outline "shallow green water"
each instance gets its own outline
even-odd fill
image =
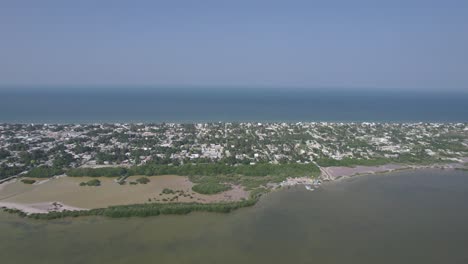
[[[1,263],[230,263],[426,263],[468,263],[468,172],[442,171],[418,171],[357,178],[344,182],[330,184],[321,190],[311,192],[298,187],[270,194],[253,208],[242,209],[230,214],[207,214],[197,213],[184,216],[163,216],[148,218],[115,219],[91,217],[66,220],[48,221],[28,220],[4,213],[0,213],[0,251]]]

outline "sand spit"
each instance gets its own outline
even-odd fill
[[[64,204],[59,202],[46,202],[38,203],[26,204],[7,202],[0,202],[0,208],[2,207],[6,208],[19,210],[27,214],[41,213],[57,212],[66,211],[77,211],[88,210],[88,209],[70,206]]]
[[[384,165],[378,166],[366,166],[344,167],[322,167],[320,168],[322,172],[320,178],[325,181],[334,181],[348,178],[356,176],[373,174],[386,173],[403,170],[426,169],[449,169],[462,168],[463,164],[460,162],[455,163],[436,164],[428,165],[413,165],[391,164]]]
[[[322,177],[324,180],[333,181],[343,178],[346,178],[359,175],[368,174],[373,174],[377,173],[390,172],[397,170],[407,169],[409,167],[404,165],[388,164],[389,165],[375,166],[366,166],[344,167],[321,167],[322,173]]]

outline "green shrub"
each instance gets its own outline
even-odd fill
[[[231,189],[231,187],[225,184],[223,184],[212,182],[208,182],[206,183],[200,183],[193,186],[192,189],[194,191],[201,194],[214,194],[223,192]]]
[[[97,179],[93,179],[87,182],[82,182],[81,181],[80,186],[100,186],[101,184],[101,182]]]
[[[114,218],[127,217],[144,217],[155,216],[165,214],[187,214],[196,211],[227,213],[233,210],[254,205],[257,200],[250,199],[242,201],[234,202],[210,203],[209,204],[193,203],[151,203],[115,206],[103,208],[79,211],[50,212],[46,214],[36,214],[38,213],[27,215],[23,214],[23,216],[35,219],[55,219],[67,217],[90,216],[105,216]],[[11,213],[21,213],[20,211],[12,210]],[[8,208],[3,210],[10,212]]]
[[[136,182],[140,183],[141,184],[146,184],[150,182],[150,180],[146,177],[141,177],[137,179],[136,178]]]
[[[30,179],[22,179],[21,182],[25,184],[33,184],[37,181]]]
[[[162,192],[164,194],[175,194],[175,191],[171,189],[167,188],[164,188]]]

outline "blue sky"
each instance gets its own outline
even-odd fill
[[[468,90],[468,1],[397,1],[332,1],[243,1],[204,0],[200,1],[95,1],[1,0],[0,5],[0,86],[29,86],[60,85],[74,87],[84,85],[207,86],[289,87],[312,88],[330,87],[417,90]]]

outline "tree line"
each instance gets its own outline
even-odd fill
[[[92,168],[74,168],[67,171],[66,174],[73,177],[83,176],[98,177],[114,177],[123,176],[144,175],[148,176],[167,175],[176,175],[185,176],[200,175],[207,176],[230,175],[255,176],[317,176],[320,172],[318,168],[313,164],[300,164],[296,163],[276,164],[265,163],[250,165],[231,165],[220,163],[209,163],[207,164],[185,164],[176,166],[159,164],[151,164],[129,167],[130,168],[120,167]]]

